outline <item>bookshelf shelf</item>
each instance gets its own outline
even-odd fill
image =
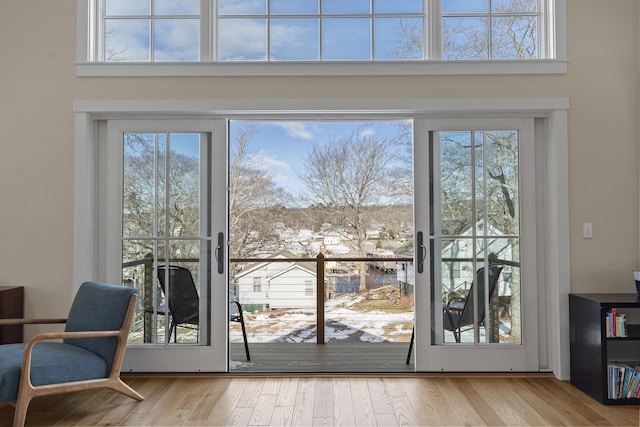
[[[570,380],[572,384],[596,400],[604,404],[640,405],[640,398],[612,398],[611,389],[620,391],[618,383],[625,384],[624,380],[616,383],[617,372],[624,371],[625,365],[632,369],[640,364],[640,297],[636,294],[607,294],[600,293],[596,294],[569,294],[570,328]],[[611,313],[624,317],[624,336],[612,336]]]

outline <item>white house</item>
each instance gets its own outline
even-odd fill
[[[443,289],[452,290],[467,290],[475,278],[471,260],[474,256],[473,242],[469,237],[452,240],[448,240],[442,246],[440,250],[442,262],[440,266],[435,266],[441,270],[442,283]],[[500,238],[488,239],[488,245],[487,254],[494,254],[502,261],[514,261],[514,247],[510,244],[508,239]],[[407,262],[399,262],[397,268],[397,278],[400,285],[406,284],[411,292],[415,283],[415,273],[413,263]],[[509,295],[511,291],[509,284],[512,277],[513,266],[505,265],[498,283],[499,295]],[[397,249],[394,255],[401,256],[413,256],[413,242],[409,241]],[[498,231],[489,225],[489,231],[486,235],[499,235]],[[476,254],[476,258],[483,259],[485,255],[485,250],[479,250]],[[472,230],[470,228],[463,232],[462,236],[471,236]],[[480,231],[484,225],[481,220],[477,226]]]
[[[239,300],[244,305],[261,305],[263,309],[288,308],[301,308],[316,307],[316,277],[315,262],[272,262],[267,259],[265,261],[253,264],[236,276]],[[296,258],[295,254],[284,251],[272,257],[277,259]]]

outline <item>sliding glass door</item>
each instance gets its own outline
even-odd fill
[[[138,306],[124,367],[133,371],[226,371],[226,209],[224,201],[226,192],[226,141],[225,122],[212,120],[172,121],[109,121],[107,129],[108,135],[105,189],[107,205],[121,207],[119,214],[112,217],[120,223],[109,230],[122,230],[118,235],[112,234],[107,239],[108,274],[120,274],[111,281],[138,288]]]
[[[419,272],[422,286],[416,290],[416,306],[430,306],[430,313],[417,312],[417,366],[419,370],[438,371],[518,371],[537,370],[537,323],[535,315],[537,297],[535,273],[535,222],[532,120],[455,120],[421,121],[416,132],[416,190]]]

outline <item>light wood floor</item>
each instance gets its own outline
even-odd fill
[[[451,426],[509,426],[524,425],[547,426],[640,426],[640,409],[636,406],[602,406],[567,383],[548,376],[507,377],[501,376],[417,376],[384,377],[348,376],[306,376],[283,377],[215,376],[205,375],[186,377],[147,376],[126,376],[124,380],[145,396],[145,401],[137,402],[106,390],[101,390],[37,398],[30,405],[26,426],[90,426],[107,425],[130,426],[212,426],[216,425],[295,426],[329,425],[334,426],[394,426],[398,425]],[[0,426],[10,426],[13,418],[13,407],[0,405]]]

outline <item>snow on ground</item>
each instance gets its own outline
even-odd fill
[[[381,311],[361,312],[350,307],[362,300],[362,296],[343,295],[326,301],[325,308],[325,342],[344,342],[348,341],[377,342],[394,341],[407,342],[410,338],[413,321],[413,312],[390,313]],[[257,343],[271,342],[302,343],[308,342],[313,344],[316,340],[315,309],[282,309],[257,313],[249,313],[245,315],[245,322],[249,341]],[[231,342],[242,342],[242,338],[239,325],[232,325]]]

